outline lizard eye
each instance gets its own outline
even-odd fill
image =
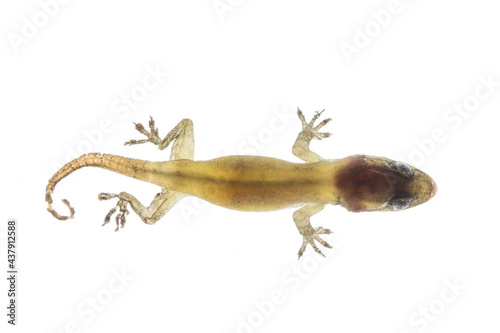
[[[407,208],[411,205],[412,201],[412,197],[408,197],[406,198],[391,199],[388,203],[388,207],[395,211],[397,211],[402,210]]]
[[[393,169],[404,176],[404,177],[409,178],[413,176],[414,172],[412,168],[413,167],[411,167],[405,163],[397,161],[399,162],[393,162]]]

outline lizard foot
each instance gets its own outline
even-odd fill
[[[125,216],[129,214],[127,207],[128,201],[125,200],[119,197],[121,196],[117,194],[105,193],[101,193],[97,196],[99,200],[109,200],[113,198],[119,198],[119,199],[115,207],[112,208],[105,217],[104,222],[101,226],[104,226],[109,223],[112,216],[119,208],[119,211],[115,217],[116,225],[115,232],[124,227],[126,221]]]
[[[147,139],[137,140],[131,140],[124,143],[124,145],[130,145],[141,144],[145,143],[150,142],[156,145],[159,145],[161,141],[159,137],[158,130],[155,126],[155,122],[151,116],[150,117],[149,126],[150,130],[149,132],[145,129],[143,125],[139,123],[134,123],[135,125],[136,130],[138,131],[147,137]]]
[[[328,248],[332,248],[332,246],[322,239],[319,235],[324,234],[329,234],[333,232],[328,229],[321,227],[313,228],[309,226],[309,227],[299,232],[303,235],[303,243],[298,253],[298,257],[300,258],[304,252],[306,248],[307,244],[310,244],[315,251],[323,256],[325,255],[321,251],[316,245],[314,241],[318,241],[322,245]]]
[[[320,133],[317,131],[327,124],[332,120],[331,118],[325,119],[315,126],[314,125],[315,122],[321,115],[325,110],[317,111],[311,121],[307,123],[303,114],[301,110],[299,109],[297,110],[298,116],[301,121],[302,125],[302,132],[307,133],[312,138],[319,140],[331,136],[331,133],[323,132],[325,133]]]

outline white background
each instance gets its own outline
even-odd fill
[[[499,331],[500,301],[498,190],[498,158],[500,85],[488,91],[479,77],[500,82],[500,60],[498,8],[493,1],[401,1],[382,28],[371,12],[382,13],[392,6],[389,1],[220,1],[230,8],[216,10],[212,1],[71,1],[56,8],[46,23],[39,1],[2,2],[0,6],[1,170],[2,269],[6,269],[5,231],[7,218],[19,219],[19,268],[18,327],[6,325],[7,284],[1,281],[2,326],[20,332],[382,332],[444,332]],[[97,193],[128,191],[147,205],[159,188],[98,169],[80,169],[59,184],[53,195],[58,211],[67,214],[59,199],[68,198],[77,211],[74,220],[60,222],[47,213],[43,195],[48,180],[72,150],[82,149],[150,160],[168,160],[169,151],[160,151],[150,144],[125,148],[124,141],[142,138],[131,122],[146,122],[151,114],[163,136],[183,118],[191,118],[195,123],[196,159],[209,159],[223,155],[251,153],[251,142],[257,142],[257,154],[299,162],[290,149],[301,126],[294,114],[298,105],[309,119],[315,110],[326,109],[325,116],[334,118],[326,128],[334,137],[312,144],[312,149],[328,159],[360,153],[408,160],[432,176],[440,187],[436,197],[424,205],[399,213],[350,213],[340,207],[329,207],[312,219],[312,224],[335,230],[329,241],[336,245],[324,261],[309,248],[299,262],[296,255],[302,240],[292,220],[292,210],[263,213],[236,212],[186,198],[154,226],[145,225],[131,212],[125,228],[115,234],[113,225],[99,226],[114,202],[98,202]],[[133,108],[118,109],[122,95],[138,91],[150,68],[169,74]],[[475,109],[462,117],[450,109],[466,101]],[[113,128],[104,134],[98,127],[103,118]],[[348,44],[358,49],[347,58],[342,49]],[[281,294],[279,304],[269,305],[271,294]],[[115,279],[115,274],[127,274],[126,283]],[[29,34],[28,22],[41,26]],[[370,29],[371,38],[359,34],[366,28]],[[484,96],[475,106],[477,90]],[[92,133],[94,143],[90,143],[84,132]],[[437,131],[439,142],[429,142]],[[289,114],[279,121],[275,113]],[[90,306],[95,297],[99,311]]]

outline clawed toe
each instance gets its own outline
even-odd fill
[[[150,117],[149,125],[150,129],[150,132],[153,137],[159,140],[159,135],[158,130],[155,126],[155,122],[151,116]]]
[[[330,230],[322,227],[318,227],[314,229],[317,235],[318,234],[329,234],[334,233]]]
[[[100,193],[98,196],[98,200],[102,201],[105,200],[109,200],[113,198],[118,197],[118,195],[110,193]]]
[[[115,215],[116,227],[115,232],[124,227],[126,220],[125,215],[129,214],[127,207],[128,202],[120,198],[115,207],[112,208],[105,217],[102,226],[104,226],[109,223],[112,216],[118,209],[120,211]],[[102,193],[97,197],[101,200],[108,200],[112,198],[119,197],[119,195],[115,194],[106,193]]]
[[[331,121],[332,121],[332,118],[328,118],[324,120],[314,127],[313,130],[316,131],[320,129]]]

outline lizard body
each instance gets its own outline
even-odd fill
[[[46,189],[46,200],[49,204],[48,211],[55,217],[62,220],[74,217],[74,211],[67,200],[62,200],[70,209],[70,216],[61,216],[52,207],[52,194],[57,183],[75,170],[88,166],[98,167],[157,185],[162,188],[149,207],[145,207],[133,196],[124,192],[118,194],[100,193],[99,200],[119,199],[117,206],[111,210],[105,218],[104,224],[108,223],[112,215],[119,209],[116,216],[117,230],[125,225],[128,204],[146,224],[154,224],[179,200],[188,195],[193,195],[219,206],[242,211],[268,211],[301,206],[292,216],[304,240],[299,252],[299,258],[309,243],[320,254],[314,240],[329,248],[331,246],[319,237],[332,231],[321,227],[313,228],[310,223],[310,217],[323,209],[327,204],[340,205],[353,212],[400,210],[419,205],[433,197],[437,189],[435,183],[427,174],[406,164],[381,157],[357,155],[335,160],[325,160],[308,149],[311,140],[328,137],[330,133],[318,133],[319,129],[331,120],[327,119],[314,127],[314,123],[321,113],[317,112],[312,121],[307,124],[300,110],[297,111],[303,127],[292,149],[293,153],[308,163],[294,163],[268,157],[254,156],[228,156],[205,161],[194,161],[193,125],[189,119],[182,120],[164,139],[160,139],[153,120],[149,123],[150,133],[140,124],[136,124],[136,129],[148,138],[144,140],[130,140],[126,145],[151,142],[164,149],[172,143],[171,161],[152,162],[99,153],[86,154],[66,164],[50,179]]]

